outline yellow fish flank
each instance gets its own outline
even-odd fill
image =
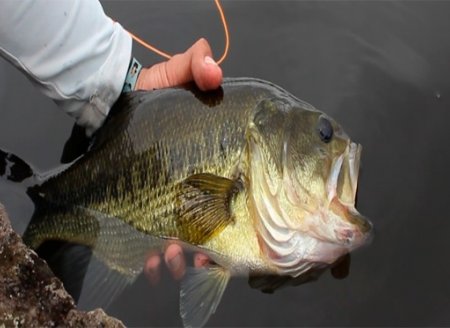
[[[161,249],[167,240],[174,240],[193,250],[206,253],[215,263],[202,268],[188,268],[181,284],[180,297],[180,313],[185,327],[203,326],[219,303],[231,275],[274,275],[298,277],[309,270],[333,263],[341,256],[364,244],[370,235],[371,223],[355,210],[355,203],[361,146],[352,142],[343,130],[333,119],[273,84],[259,80],[242,78],[225,80],[221,89],[211,93],[202,93],[194,88],[188,89],[181,88],[133,93],[119,100],[102,128],[96,133],[89,151],[62,172],[28,190],[36,205],[36,211],[23,239],[36,249],[48,240],[60,240],[88,246],[94,254],[87,268],[79,303],[88,306],[106,305],[139,275],[150,252]]]

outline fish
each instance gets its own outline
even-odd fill
[[[361,146],[351,140],[340,125],[330,117],[276,85],[266,81],[250,78],[225,79],[220,88],[212,92],[201,92],[194,86],[135,92],[124,95],[117,101],[103,126],[97,131],[87,153],[27,190],[36,205],[36,210],[23,238],[29,246],[36,249],[49,240],[57,240],[85,246],[92,252],[79,301],[104,303],[112,300],[142,272],[145,261],[152,250],[162,251],[168,241],[176,242],[190,250],[208,255],[211,261],[202,268],[188,268],[180,284],[180,316],[185,327],[202,327],[215,311],[232,276],[300,277],[306,273],[333,263],[342,256],[368,243],[372,234],[372,223],[355,209]]]

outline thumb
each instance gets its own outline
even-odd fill
[[[190,48],[182,54],[175,55],[167,61],[151,66],[153,67],[143,69],[140,74],[136,86],[136,90],[149,90],[177,86],[192,81],[194,81],[201,90],[209,90],[218,88],[222,80],[222,70],[214,61],[211,57],[212,55],[211,49],[208,43],[205,39],[200,39]]]

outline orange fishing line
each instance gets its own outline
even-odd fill
[[[220,64],[224,61],[227,56],[229,48],[229,34],[228,27],[225,15],[219,0],[214,0],[220,15],[220,16],[224,30],[225,36],[225,46],[224,51],[217,63]],[[165,52],[160,50],[148,43],[129,31],[127,31],[130,35],[135,41],[151,51],[152,51],[165,58],[169,59],[173,56]]]

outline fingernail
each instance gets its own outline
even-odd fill
[[[178,253],[175,257],[168,261],[168,264],[171,270],[175,271],[179,269],[181,264],[181,255],[179,254]]]
[[[207,64],[209,64],[217,66],[219,65],[214,61],[214,59],[209,56],[205,56],[204,61]]]

